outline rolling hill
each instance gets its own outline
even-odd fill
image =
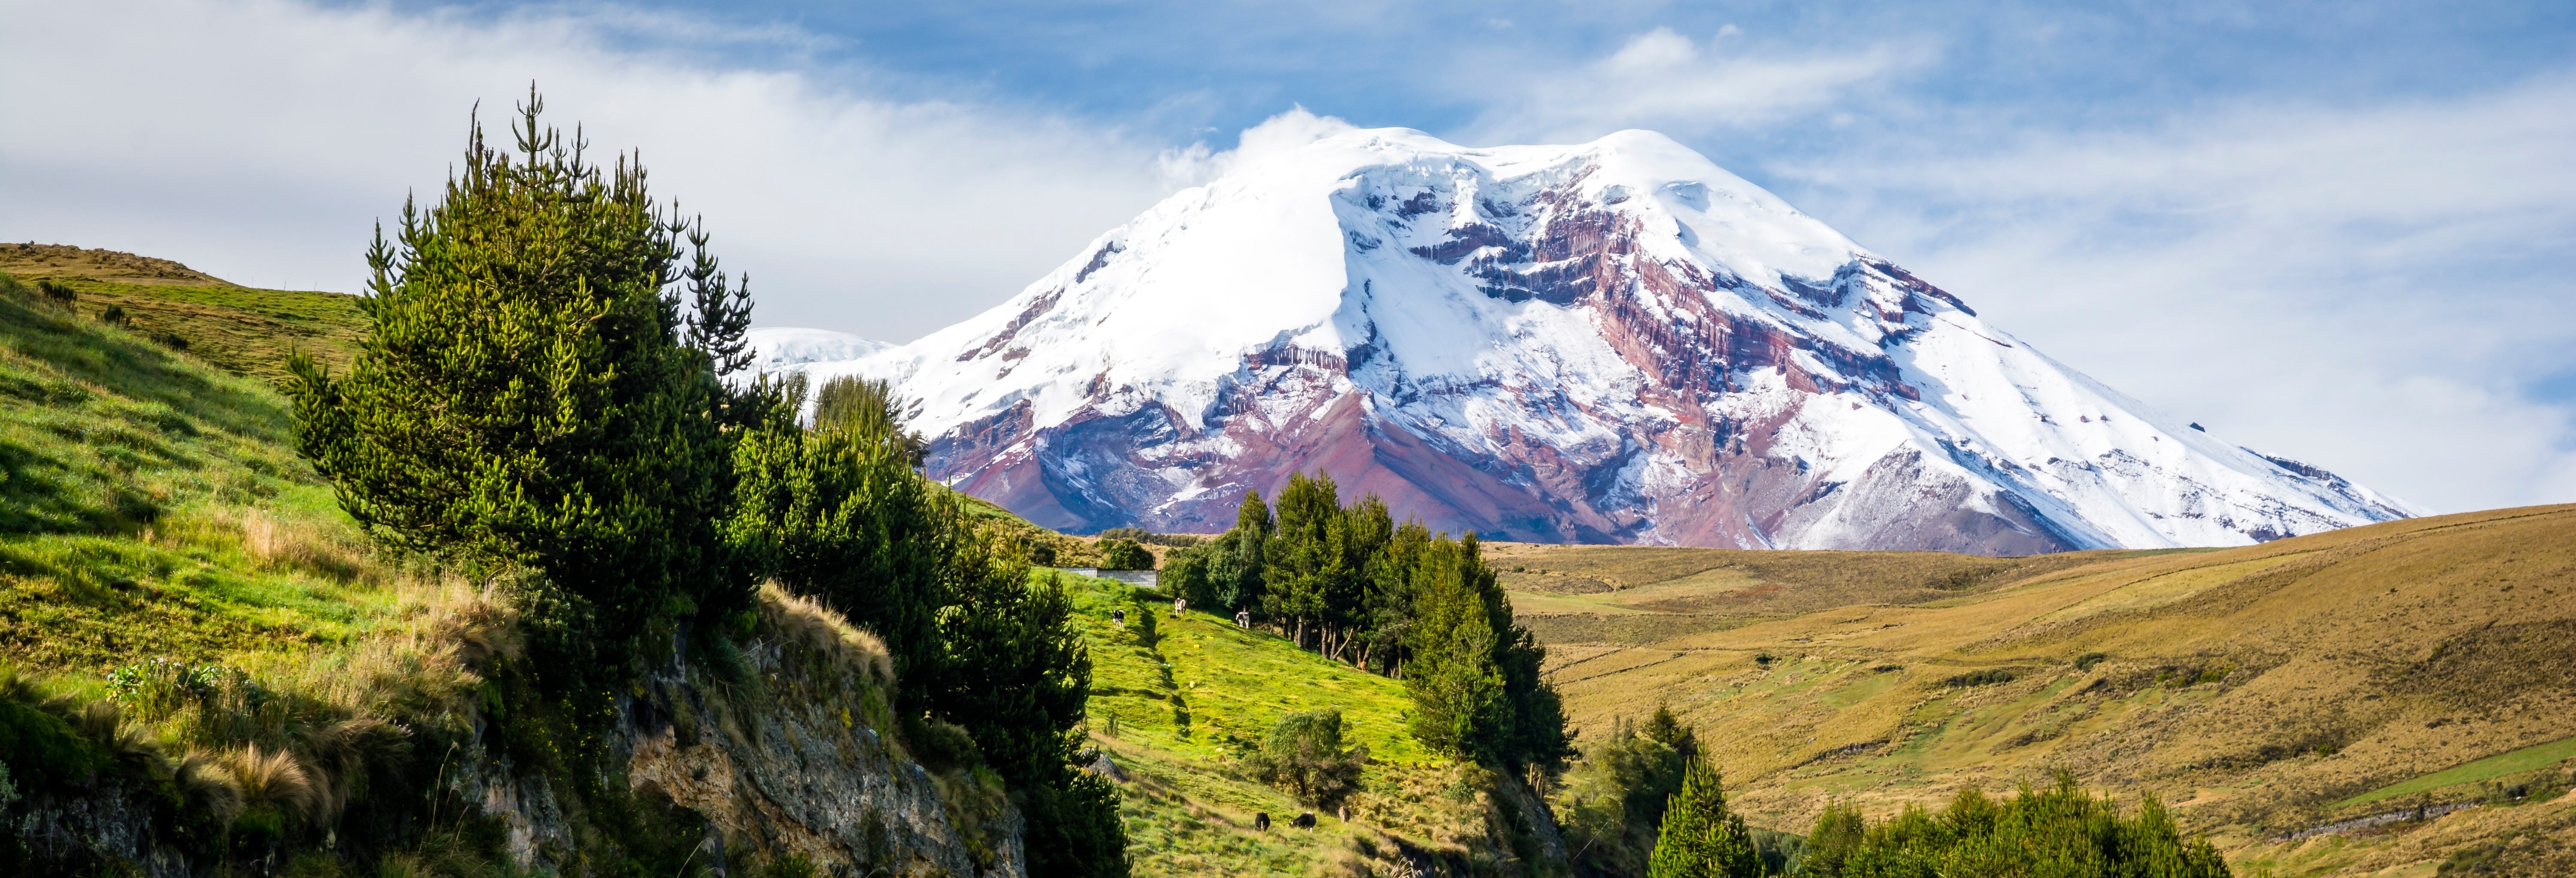
[[[2576,745],[2576,505],[2450,515],[2366,526],[2229,550],[2076,553],[2010,560],[1900,553],[1777,553],[1516,545],[1496,548],[1521,614],[1551,642],[1551,672],[1579,726],[1597,729],[1666,701],[1701,729],[1752,820],[1796,831],[1835,799],[1884,815],[1907,803],[1934,803],[1962,785],[2004,789],[2062,767],[2102,790],[2159,793],[2188,828],[2211,833],[2240,865],[2270,865],[2283,875],[2372,873],[2462,857],[2504,857],[2521,874],[2565,874],[2576,867],[2576,799],[2566,797]],[[2403,810],[2485,802],[2426,822],[2334,826]]]
[[[1551,645],[1551,671],[1579,728],[1597,731],[1667,701],[1700,729],[1755,824],[1798,833],[1828,800],[1854,801],[1878,817],[1970,784],[1997,791],[2062,768],[2126,801],[2158,792],[2190,829],[2212,833],[2243,872],[2269,866],[2279,875],[2430,875],[2444,862],[2522,875],[2576,871],[2576,777],[2576,505],[2410,519],[2224,550],[2085,551],[2015,558],[1920,552],[1843,552],[1488,544],[1521,617]],[[398,631],[417,610],[292,451],[285,404],[265,383],[290,345],[341,358],[358,325],[355,304],[328,294],[251,290],[122,253],[0,245],[0,263],[69,282],[79,296],[70,313],[14,293],[0,307],[0,660],[95,697],[99,673],[140,656],[273,667]],[[1139,875],[1333,873],[1439,864],[1453,871],[1520,871],[1552,857],[1537,801],[1511,780],[1425,755],[1406,733],[1403,688],[1198,612],[1175,619],[1153,594],[1104,580],[1068,579],[1095,665],[1088,734],[1128,775],[1125,807]],[[1253,829],[1251,814],[1295,815],[1288,797],[1243,775],[1236,761],[1282,714],[1337,706],[1375,758],[1349,821],[1325,813],[1314,830]],[[97,320],[111,304],[129,316],[123,329]],[[1027,529],[997,508],[978,514]]]

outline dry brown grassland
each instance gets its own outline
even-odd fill
[[[2508,872],[2576,875],[2576,798],[2560,748],[2533,750],[2444,786],[2337,808],[2376,789],[2576,735],[2576,505],[2428,517],[2221,551],[2076,553],[2010,560],[1924,553],[1784,552],[1501,544],[1494,553],[1521,614],[1551,643],[1551,671],[1577,727],[1597,731],[1667,701],[1701,729],[1754,822],[1800,832],[1830,800],[1852,801],[1879,817],[1971,785],[2000,791],[2062,767],[2128,801],[2153,792],[2245,865],[2288,875],[2424,872],[2447,858],[2513,864]],[[2283,841],[2294,832],[2354,817],[2443,802],[2488,804],[2433,819]]]

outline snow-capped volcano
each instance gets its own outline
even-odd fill
[[[916,402],[911,426],[932,438],[929,472],[1051,527],[1211,532],[1227,527],[1245,490],[1274,491],[1293,470],[1319,470],[1441,530],[1475,530],[1493,538],[1753,547],[1929,549],[2014,554],[2074,548],[2240,544],[2413,515],[2411,508],[2310,466],[2254,454],[2152,411],[1986,324],[1964,303],[1662,135],[1630,130],[1585,145],[1464,148],[1404,128],[1345,132],[1247,165],[1168,199],[1103,237],[1003,305],[910,344],[846,360],[784,364],[779,368],[891,377]]]

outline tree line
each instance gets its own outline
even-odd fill
[[[652,198],[640,158],[624,153],[605,166],[540,118],[543,104],[533,91],[513,127],[514,150],[494,147],[476,123],[457,171],[425,211],[407,200],[392,239],[380,228],[368,254],[367,329],[345,374],[333,374],[301,354],[290,365],[300,447],[358,522],[392,545],[466,563],[528,571],[522,597],[537,681],[567,716],[607,717],[621,687],[681,649],[719,661],[751,619],[753,584],[767,579],[823,601],[883,638],[896,661],[901,731],[918,753],[993,769],[1022,801],[1030,869],[1036,875],[1125,875],[1126,864],[1114,786],[1070,767],[1091,670],[1063,591],[1049,579],[1032,582],[1024,550],[972,525],[955,498],[916,474],[920,439],[900,430],[888,387],[862,382],[824,386],[813,423],[799,422],[809,389],[795,382],[726,380],[749,365],[750,289],[721,270],[702,222]]]
[[[2013,798],[1997,802],[1975,788],[1962,789],[1938,814],[1914,804],[1885,821],[1870,821],[1850,802],[1829,805],[1804,837],[1749,825],[1728,801],[1719,772],[1700,747],[1698,736],[1661,705],[1644,723],[1617,722],[1566,775],[1557,810],[1573,865],[1583,874],[1661,878],[1918,878],[2049,875],[2119,878],[2221,878],[2230,874],[2223,859],[2205,839],[2185,839],[2160,802],[2148,795],[2134,814],[2082,790],[2070,773],[2058,772],[2047,789],[2024,785]]]
[[[1518,622],[1492,568],[1483,561],[1477,535],[1435,534],[1416,520],[1396,524],[1383,500],[1370,494],[1345,505],[1329,475],[1298,473],[1278,493],[1275,506],[1253,491],[1241,502],[1235,526],[1212,541],[1167,552],[1160,583],[1197,607],[1227,614],[1244,613],[1323,656],[1405,681],[1416,706],[1411,731],[1433,749],[1509,764],[1554,764],[1571,753],[1559,696],[1540,676],[1546,650]]]

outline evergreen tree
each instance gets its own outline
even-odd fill
[[[1304,648],[1309,625],[1324,622],[1329,596],[1348,589],[1343,581],[1359,573],[1349,567],[1345,551],[1348,535],[1335,484],[1329,476],[1294,473],[1277,498],[1277,528],[1265,547],[1264,593],[1262,607],[1265,614],[1291,626],[1291,640]]]
[[[1361,616],[1367,630],[1359,659],[1362,666],[1381,673],[1400,676],[1420,594],[1419,580],[1425,554],[1433,540],[1430,530],[1418,522],[1410,521],[1393,529],[1371,563]]]
[[[831,410],[808,431],[794,416],[804,397],[802,383],[783,387],[766,416],[740,435],[733,465],[739,477],[726,536],[747,567],[799,593],[814,596],[885,639],[904,685],[897,689],[899,704],[917,713],[932,696],[944,653],[936,615],[953,600],[951,569],[971,534],[962,507],[913,471],[913,449],[896,425],[891,394],[878,394],[865,410],[851,404]]]
[[[532,91],[515,128],[515,152],[490,147],[479,122],[472,127],[464,160],[425,215],[406,202],[395,240],[378,235],[367,256],[373,274],[360,303],[369,325],[347,374],[335,376],[300,354],[291,363],[301,451],[335,484],[340,504],[362,525],[404,547],[530,566],[546,575],[536,607],[558,624],[550,642],[574,668],[623,667],[654,622],[742,606],[749,592],[717,529],[731,490],[729,442],[719,428],[732,398],[718,379],[718,369],[734,365],[749,307],[747,292],[726,285],[694,224],[675,222],[651,200],[640,160],[621,154],[609,168],[592,163],[579,136],[567,139],[541,121],[542,102]],[[697,313],[684,313],[678,271],[682,235],[699,249],[690,277],[703,296]]]
[[[1650,878],[1760,878],[1764,872],[1760,855],[1741,817],[1727,809],[1719,773],[1704,760],[1694,759],[1687,762],[1681,790],[1669,799],[1648,868]]]
[[[1491,660],[1497,642],[1483,598],[1466,567],[1468,552],[1444,535],[1435,539],[1426,551],[1418,574],[1421,592],[1410,643],[1411,659],[1404,679],[1415,706],[1411,729],[1416,738],[1433,750],[1482,757],[1498,756],[1496,745],[1511,738],[1511,711],[1504,699],[1504,681]]]
[[[1585,750],[1584,758],[1566,774],[1558,808],[1573,862],[1590,874],[1644,875],[1669,799],[1680,791],[1689,757],[1669,743],[1677,738],[1687,742],[1688,731],[1680,729],[1668,709],[1659,708],[1654,718],[1642,723],[1617,721],[1610,732]]]
[[[1974,789],[1962,790],[1940,816],[1912,805],[1894,819],[1872,826],[1849,809],[1828,809],[1813,832],[1800,873],[1835,878],[1934,878],[1938,876],[2050,875],[2113,878],[2222,878],[2230,874],[2220,854],[2205,840],[2184,840],[2159,801],[2149,795],[2135,817],[2124,816],[2110,799],[2095,799],[2080,789],[2071,774],[2060,772],[2053,788],[2039,791],[2025,785],[2014,799],[1998,803]]]

